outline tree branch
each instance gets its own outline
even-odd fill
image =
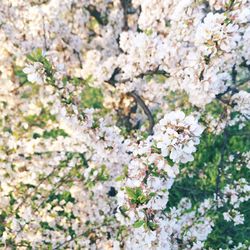
[[[86,7],[85,7],[86,9],[90,14],[92,16],[96,19],[98,23],[104,26],[107,25],[107,20],[101,15],[103,14],[99,12],[94,5],[91,4],[89,5]]]
[[[43,23],[43,31],[44,45],[46,50],[50,49],[49,48],[47,42],[46,32],[45,23],[44,16],[42,17]]]
[[[130,92],[127,93],[127,94],[132,97],[136,102],[143,110],[145,114],[148,118],[149,122],[149,126],[148,131],[151,136],[153,134],[154,120],[153,116],[151,112],[147,106],[142,98],[134,91]],[[105,81],[109,84],[115,88],[116,87],[116,83],[121,83],[129,81],[131,79],[116,80],[115,77],[120,73],[121,69],[117,67],[112,74],[109,80]],[[158,67],[157,66],[156,70],[151,71],[147,71],[144,73],[139,74],[136,78],[141,77],[148,75],[155,74],[160,74],[164,73],[165,74],[169,74],[166,72],[158,69],[160,68]]]
[[[228,137],[227,130],[226,127],[223,133],[223,141],[221,151],[221,158],[217,168],[216,186],[216,191],[215,189],[216,196],[217,206],[218,208],[218,201],[219,197],[220,189],[221,178],[224,166],[225,153],[227,145]]]
[[[142,78],[146,76],[157,75],[162,75],[166,77],[170,77],[170,74],[164,70],[159,70],[159,65],[157,68],[153,70],[149,70],[145,72],[143,72],[135,76],[135,78]],[[110,84],[115,87],[115,84],[118,83],[125,83],[132,80],[131,78],[127,78],[118,80],[116,80],[116,76],[121,72],[121,69],[117,67],[113,72],[110,78],[111,79],[104,81]]]
[[[153,134],[154,120],[154,119],[151,112],[141,97],[134,91],[131,92],[129,92],[128,95],[132,96],[137,103],[143,110],[145,114],[148,118],[149,122],[149,126],[148,131],[151,136]]]
[[[127,31],[129,30],[128,21],[128,0],[120,0],[123,10],[124,20],[123,31]]]

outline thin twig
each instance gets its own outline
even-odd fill
[[[226,127],[223,133],[223,142],[221,150],[221,156],[220,161],[217,168],[216,186],[216,192],[215,190],[216,195],[217,207],[218,205],[218,201],[219,197],[220,189],[221,178],[224,166],[225,154],[227,145],[228,137],[227,130]]]
[[[160,70],[158,65],[158,67],[157,68],[153,70],[149,70],[145,72],[143,72],[135,76],[134,78],[142,78],[146,76],[157,75],[162,75],[169,78],[170,74],[164,70]],[[117,67],[113,72],[110,78],[111,79],[104,81],[110,84],[115,87],[115,84],[118,83],[125,83],[133,80],[131,78],[127,78],[118,80],[116,80],[116,76],[120,73],[121,69]]]
[[[74,49],[73,48],[73,53],[76,54],[80,65],[81,70],[83,67],[82,58],[81,60],[80,52]]]
[[[153,134],[154,120],[154,119],[151,112],[141,97],[134,91],[131,92],[129,92],[128,95],[132,96],[137,103],[143,110],[145,114],[148,118],[149,122],[149,126],[148,131],[151,136]]]
[[[221,93],[216,95],[217,100],[218,99],[228,93],[231,92],[234,94],[234,93],[238,93],[239,91],[238,87],[239,87],[244,84],[248,82],[249,80],[250,82],[250,76],[245,78],[244,78],[236,82],[236,80],[235,83],[236,83],[235,86],[236,87],[229,86],[225,91]]]
[[[65,241],[56,246],[54,247],[56,248],[53,248],[53,250],[62,249],[60,248],[71,242],[77,239],[79,239],[79,238],[84,236],[85,238],[86,236],[86,235],[90,230],[90,232],[98,229],[102,227],[101,226],[97,226],[93,228],[92,227],[89,231],[88,229],[87,231],[77,235],[76,236],[71,238],[71,239]]]
[[[128,0],[119,0],[121,1],[122,9],[123,7],[124,22],[123,29],[124,31],[128,31],[129,30],[128,21]]]
[[[237,76],[236,65],[234,64],[232,68],[232,74],[231,72],[232,76],[232,82],[235,86],[236,84],[236,80]]]
[[[98,11],[94,5],[91,4],[86,7],[85,8],[90,14],[90,15],[94,17],[99,24],[103,25],[107,25],[107,21],[106,19],[102,17],[102,13]]]
[[[147,106],[142,98],[134,91],[131,92],[128,92],[127,94],[134,98],[134,99],[138,105],[142,108],[145,114],[148,118],[149,122],[149,126],[148,131],[151,136],[153,134],[154,120],[153,116],[151,112]],[[116,68],[112,74],[109,80],[107,81],[106,82],[115,88],[116,87],[116,83],[123,83],[124,80],[126,82],[130,80],[131,79],[116,80],[115,77],[119,74],[121,70],[120,68]],[[167,74],[167,72],[158,69],[160,68],[158,66],[155,70],[151,71],[147,71],[135,77],[142,77],[147,75],[158,74]]]
[[[44,16],[42,17],[43,23],[43,33],[44,41],[45,49],[48,50],[49,48],[48,47],[46,35],[45,23]]]
[[[238,87],[248,82],[249,80],[250,82],[250,76],[245,78],[244,78],[238,81],[237,83],[237,87]]]

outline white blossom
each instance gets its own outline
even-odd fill
[[[42,63],[36,62],[32,65],[27,65],[23,70],[24,73],[27,74],[27,77],[30,82],[39,84],[43,84],[44,80],[44,71]]]
[[[196,151],[196,146],[199,142],[199,137],[202,133],[203,129],[198,123],[196,119],[192,116],[186,116],[181,110],[176,112],[172,112],[164,116],[164,117],[155,128],[155,132],[154,139],[156,142],[156,147],[160,149],[162,154],[164,157],[168,156],[175,162],[180,162],[185,163],[188,161],[192,161],[193,159],[192,153]]]

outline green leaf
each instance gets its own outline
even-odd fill
[[[137,220],[133,225],[134,228],[138,228],[144,225],[145,221],[141,220]]]
[[[148,223],[147,221],[147,225],[152,231],[153,229],[153,231],[157,229],[158,225],[155,223],[149,221]]]
[[[27,59],[28,59],[33,62],[39,62],[43,56],[42,55],[42,50],[43,49],[39,48],[37,49],[31,53],[27,55]]]
[[[100,181],[107,181],[109,178],[109,174],[107,169],[105,165],[103,165],[102,164],[101,169],[97,176],[97,180]]]
[[[132,199],[136,198],[135,192],[133,188],[127,187],[126,186],[126,191],[129,198]]]
[[[128,196],[131,201],[132,204],[138,204],[136,205],[143,204],[144,204],[148,202],[150,198],[144,195],[140,187],[133,188],[127,187],[126,186],[126,191]]]

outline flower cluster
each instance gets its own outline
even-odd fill
[[[0,233],[0,249],[150,249],[154,250],[203,249],[248,249],[250,244],[247,240],[250,226],[248,211],[250,196],[249,160],[250,76],[250,0],[112,0],[1,0],[0,9]],[[226,231],[227,237],[221,240]]]
[[[250,94],[248,92],[244,91],[240,91],[240,92],[234,95],[233,94],[232,100],[235,105],[234,109],[239,112],[248,119],[249,119],[250,115]]]
[[[161,154],[165,157],[169,156],[172,161],[179,163],[185,163],[194,159],[192,155],[196,150],[195,145],[199,144],[199,138],[203,130],[203,129],[198,123],[196,119],[192,116],[185,116],[184,112],[178,111],[180,112],[172,112],[164,116],[155,127],[155,134],[154,139],[156,143],[157,148],[161,149]]]

